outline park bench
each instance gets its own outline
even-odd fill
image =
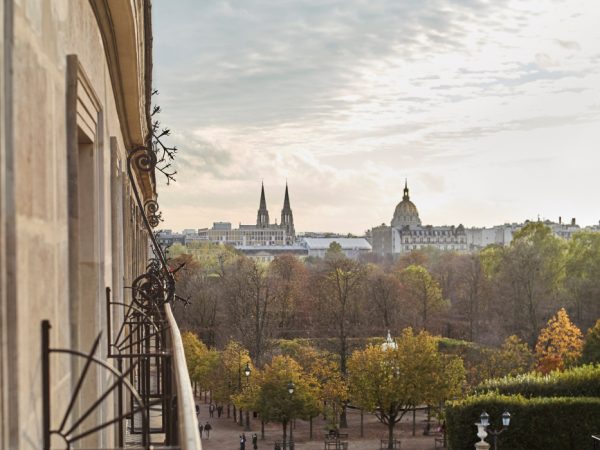
[[[380,449],[382,450],[386,450],[390,448],[389,445],[389,440],[387,439],[381,439],[381,444]],[[401,447],[401,443],[400,439],[393,439],[392,444],[392,448],[395,449],[400,449]]]

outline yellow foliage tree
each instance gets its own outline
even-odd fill
[[[186,332],[182,334],[182,341],[187,365],[191,380],[197,382],[196,371],[201,362],[203,356],[208,350],[205,344],[192,332]]]
[[[234,400],[243,407],[253,409],[259,412],[263,420],[282,424],[283,434],[283,440],[287,442],[287,425],[295,418],[309,419],[319,413],[318,382],[314,377],[304,371],[302,367],[293,359],[287,356],[275,356],[269,364],[265,365],[262,371],[253,372],[251,383],[239,394],[234,396]],[[293,393],[289,391],[290,383],[293,387]]]
[[[537,364],[537,370],[544,374],[548,373],[554,370],[562,370],[574,362],[581,356],[583,345],[583,338],[580,329],[571,322],[567,313],[563,307],[548,322],[546,328],[542,329],[539,335],[535,349]]]
[[[406,328],[396,342],[397,348],[383,348],[379,346],[369,346],[364,350],[354,352],[349,362],[349,384],[352,403],[375,414],[379,421],[388,426],[388,448],[393,448],[393,434],[395,425],[400,421],[406,412],[417,406],[424,404],[434,404],[460,394],[465,375],[461,358],[439,354],[436,339],[425,332],[414,335],[412,329]]]

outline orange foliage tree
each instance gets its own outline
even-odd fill
[[[548,322],[546,328],[542,329],[539,335],[535,349],[538,371],[544,374],[551,372],[553,370],[562,370],[574,362],[581,356],[583,344],[583,338],[580,329],[571,322],[567,313],[563,307]]]

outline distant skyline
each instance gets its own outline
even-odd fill
[[[166,220],[161,226],[177,230],[211,226],[213,222],[255,223],[263,179],[270,217],[279,217],[287,178],[297,231],[363,232],[382,223],[389,224],[407,177],[411,196],[424,224],[482,226],[541,219],[570,221],[573,216],[581,226],[599,223],[600,159],[600,3],[595,0],[483,1],[383,0],[378,3],[350,0],[268,2],[257,0],[204,2],[154,1],[154,85],[160,93],[156,100],[162,106],[161,123],[173,130],[171,141],[179,147],[177,183],[161,190],[159,202]]]

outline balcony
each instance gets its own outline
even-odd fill
[[[171,308],[179,299],[175,294],[174,272],[170,269],[152,231],[151,224],[137,190],[132,168],[133,158],[147,156],[147,150],[139,149],[130,153],[128,171],[133,192],[154,253],[144,273],[135,278],[130,286],[117,296],[107,286],[105,298],[105,331],[97,336],[89,353],[79,349],[54,348],[50,341],[51,323],[46,320],[42,322],[42,358],[43,450],[71,448],[201,450],[193,393],[188,373],[181,336]],[[56,385],[59,377],[66,375],[70,380],[68,393],[58,392]]]

